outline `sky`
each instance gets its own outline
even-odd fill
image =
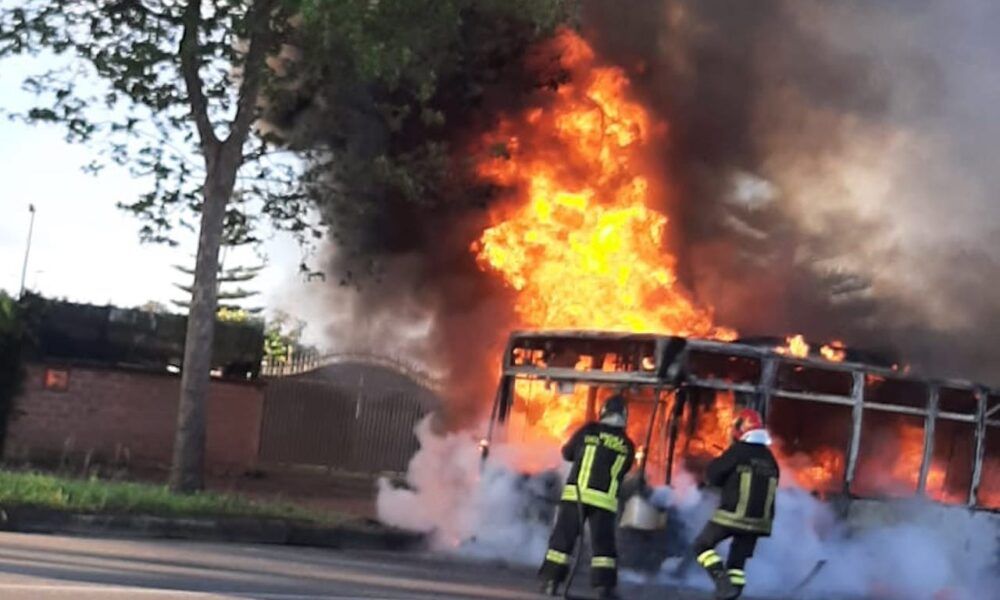
[[[29,229],[29,204],[36,208],[34,227],[25,278],[26,288],[46,296],[99,305],[139,306],[151,300],[166,304],[185,295],[173,285],[184,281],[184,276],[172,267],[176,264],[192,265],[197,243],[193,233],[185,236],[178,248],[139,243],[140,221],[115,205],[133,200],[147,189],[147,182],[132,177],[124,168],[110,166],[96,176],[85,173],[80,168],[91,160],[97,148],[67,143],[60,127],[29,125],[0,118],[0,233],[0,288],[14,295],[19,291]],[[303,254],[295,240],[285,233],[265,232],[264,250],[268,264],[259,277],[247,287],[260,291],[259,297],[246,303],[296,312],[290,300],[290,289],[303,285],[297,271]],[[21,57],[0,62],[0,106],[12,111],[30,104],[32,96],[20,89],[24,76],[46,69],[45,59]],[[227,266],[260,264],[251,249],[231,253]]]

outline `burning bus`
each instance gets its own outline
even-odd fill
[[[922,495],[939,502],[995,511],[1000,509],[1000,391],[965,381],[920,379],[895,366],[861,362],[840,345],[824,346],[816,356],[810,355],[803,339],[794,337],[781,347],[758,342],[728,342],[649,334],[626,334],[586,331],[513,332],[504,351],[500,381],[492,409],[487,442],[524,444],[559,441],[583,421],[594,418],[604,398],[618,391],[626,391],[630,402],[629,436],[640,444],[639,457],[645,479],[652,485],[669,484],[682,468],[698,476],[707,462],[727,447],[730,422],[738,407],[749,406],[762,412],[775,438],[775,450],[783,471],[784,485],[795,485],[826,498],[883,498]]]

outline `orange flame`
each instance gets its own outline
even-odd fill
[[[677,280],[674,257],[666,251],[668,218],[651,207],[651,176],[645,172],[641,161],[655,128],[646,109],[629,97],[629,82],[621,69],[596,65],[593,51],[580,37],[565,30],[555,40],[562,66],[573,73],[573,81],[560,87],[551,104],[502,121],[497,130],[488,136],[487,147],[504,149],[477,165],[481,177],[516,190],[518,195],[505,214],[495,214],[495,222],[472,247],[482,268],[499,274],[517,294],[514,306],[524,328],[583,328],[735,339],[735,331],[715,326],[711,309],[697,306]]]
[[[823,357],[832,362],[843,362],[846,357],[846,349],[842,341],[836,340],[829,344],[822,346],[820,350]]]
[[[737,332],[714,324],[711,309],[698,306],[678,282],[675,257],[668,252],[668,217],[654,209],[655,179],[646,166],[650,142],[661,133],[646,110],[630,96],[629,81],[621,69],[599,65],[592,49],[577,34],[563,30],[553,42],[563,68],[572,74],[572,82],[562,85],[545,106],[503,119],[483,141],[485,156],[477,165],[477,173],[485,180],[515,191],[513,199],[472,246],[481,269],[498,274],[516,292],[515,309],[523,328],[579,328],[659,333],[733,340]],[[570,429],[593,415],[596,398],[589,397],[585,385],[566,391],[537,382],[519,381],[515,384],[516,401],[509,428],[518,442],[561,441]],[[732,393],[720,393],[710,410],[690,412],[677,447],[690,459],[709,459],[729,446],[734,404]],[[796,458],[806,482],[820,482],[834,476],[833,457],[805,461]],[[789,354],[806,357],[809,348],[801,335],[789,338]],[[593,365],[591,356],[577,363],[576,368],[615,369],[615,364]]]
[[[821,447],[805,453],[786,454],[779,446],[775,448],[775,453],[783,472],[798,486],[806,490],[821,492],[833,491],[839,489],[843,480],[845,465],[845,455],[843,451],[828,447]]]
[[[899,452],[894,458],[891,473],[892,480],[910,485],[915,486],[918,478],[923,458],[924,442],[924,429],[922,425],[913,423],[902,423],[896,430],[899,446]],[[951,490],[946,485],[948,471],[947,466],[940,458],[932,457],[926,481],[926,491],[929,497],[942,502],[957,503],[964,502],[966,498],[965,491]]]
[[[665,205],[650,158],[651,142],[666,132],[632,96],[623,70],[600,64],[590,46],[574,32],[562,31],[552,42],[561,66],[571,74],[570,81],[551,93],[544,105],[502,118],[495,129],[483,138],[476,170],[481,179],[512,191],[510,201],[492,215],[492,223],[471,246],[481,269],[498,275],[515,292],[514,307],[522,328],[576,328],[659,333],[733,340],[737,332],[715,324],[712,308],[698,305],[678,281],[675,257],[667,251],[670,241],[667,217],[654,207]],[[570,429],[594,415],[598,401],[583,385],[565,389],[535,381],[518,381],[513,388],[517,398],[509,421],[512,441],[552,443],[562,441]],[[734,406],[732,394],[719,394],[710,410],[687,414],[678,448],[686,458],[713,458],[729,445]],[[845,451],[829,447],[787,455],[777,443],[775,451],[790,480],[813,490],[833,489],[843,477]],[[919,470],[923,430],[903,431],[901,459],[892,469],[893,478],[905,481]],[[795,357],[808,357],[810,348],[803,335],[794,335],[775,351]],[[820,348],[820,354],[830,361],[843,361],[846,354],[843,343],[835,341]],[[584,357],[575,368],[617,369],[613,361],[593,365],[594,357]],[[943,470],[932,468],[928,489],[943,490]],[[643,434],[637,420],[628,432],[639,440]],[[645,450],[651,458],[658,453],[652,448]]]
[[[565,433],[586,420],[587,394],[585,386],[575,386],[570,393],[564,394],[555,386],[546,387],[543,383],[526,380],[518,380],[515,384],[514,392],[518,399],[514,419],[521,433],[518,442],[532,442],[559,441]]]
[[[810,347],[802,334],[797,334],[786,338],[786,345],[775,348],[775,351],[780,354],[793,356],[799,358],[806,358],[809,354]]]

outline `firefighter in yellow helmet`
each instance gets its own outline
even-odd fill
[[[769,447],[771,439],[759,414],[751,409],[743,409],[734,421],[732,433],[733,444],[708,466],[705,477],[707,485],[721,489],[720,506],[694,542],[694,550],[698,562],[708,573],[716,585],[716,598],[720,600],[733,600],[739,597],[746,583],[744,568],[746,562],[753,554],[758,538],[770,536],[774,513],[774,505],[779,476],[779,467]],[[729,537],[732,542],[727,560],[724,562],[714,548]]]
[[[589,422],[576,431],[562,449],[563,458],[574,463],[563,490],[545,560],[540,570],[540,576],[543,580],[542,591],[548,595],[555,595],[568,574],[570,558],[578,537],[582,534],[580,523],[587,522],[590,526],[593,557],[591,563],[591,582],[600,599],[616,598],[617,572],[617,555],[615,541],[615,520],[617,512],[619,491],[623,478],[633,465],[635,446],[626,434],[627,406],[624,397],[615,394],[603,406],[598,422]]]

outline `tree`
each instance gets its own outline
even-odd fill
[[[136,200],[119,204],[142,219],[142,240],[174,244],[178,225],[199,231],[170,486],[177,491],[201,489],[205,442],[204,408],[218,299],[219,251],[226,230],[242,228],[252,236],[253,210],[305,239],[322,235],[307,219],[307,206],[320,200],[326,225],[337,224],[340,234],[351,230],[350,215],[376,209],[379,202],[427,202],[447,184],[446,115],[469,98],[449,96],[457,81],[468,92],[480,85],[477,71],[512,55],[507,49],[544,33],[568,15],[572,0],[233,0],[36,0],[0,10],[0,58],[16,54],[43,54],[59,66],[26,80],[25,87],[39,95],[41,105],[17,116],[29,122],[64,125],[68,141],[101,144],[101,158],[88,167],[95,173],[111,161],[151,181],[151,190]],[[329,135],[319,137],[287,129],[289,115],[304,101],[322,115],[318,128],[329,125]],[[303,176],[296,163],[274,149],[276,141],[306,155],[311,166]],[[373,132],[400,143],[370,145]],[[258,122],[262,108],[270,112],[266,128]],[[374,189],[364,183],[369,176],[376,176]],[[317,103],[308,103],[310,92],[317,92]],[[317,124],[303,119],[306,129]]]
[[[251,246],[260,259],[265,260],[260,248],[260,241],[255,234],[257,219],[241,213],[241,218],[237,220],[227,220],[223,232],[223,237],[220,246],[219,272],[217,282],[217,298],[219,302],[217,316],[224,320],[261,313],[263,307],[246,308],[236,303],[258,295],[257,291],[249,290],[239,287],[232,289],[224,289],[225,284],[240,284],[249,282],[256,278],[264,268],[264,264],[226,268],[225,264],[230,250]],[[186,299],[172,300],[174,305],[186,311],[190,310],[193,287],[191,283],[173,284],[186,293]],[[174,265],[175,269],[187,276],[188,281],[194,281],[195,269],[182,265]]]
[[[480,208],[486,195],[475,177],[467,147],[478,131],[491,127],[498,110],[512,109],[541,84],[524,59],[535,42],[576,18],[577,0],[381,0],[377,2],[336,2],[309,0],[302,3],[303,24],[292,41],[295,57],[287,63],[295,85],[281,86],[268,96],[265,117],[271,132],[304,155],[306,168],[300,181],[302,192],[313,199],[338,248],[338,275],[343,283],[355,283],[378,272],[377,257],[381,252],[402,253],[422,244],[423,222],[435,214]]]
[[[239,301],[257,296],[259,292],[239,287],[232,289],[222,289],[225,284],[239,284],[248,282],[256,278],[265,265],[258,265],[250,267],[243,267],[225,268],[220,264],[217,286],[218,312],[226,311],[230,313],[235,312],[244,312],[248,314],[259,314],[264,307],[245,307],[240,305]],[[171,300],[174,305],[185,310],[190,310],[191,303],[187,300]],[[193,269],[179,265],[174,265],[175,269],[188,276],[193,277],[195,273]],[[190,295],[193,291],[193,286],[189,284],[173,284],[178,288]]]
[[[262,91],[275,72],[266,65],[287,33],[293,3],[265,0],[174,1],[166,0],[59,0],[30,2],[0,11],[0,57],[25,53],[53,53],[59,66],[24,82],[45,103],[20,116],[30,122],[46,122],[64,125],[70,142],[103,142],[103,159],[90,166],[95,173],[109,160],[151,180],[152,189],[136,201],[121,204],[143,219],[142,239],[175,244],[171,234],[178,223],[194,228],[188,215],[198,215],[198,246],[188,326],[170,488],[187,492],[202,489],[205,440],[204,414],[216,312],[219,250],[226,224],[247,219],[242,207],[230,203],[239,176],[251,179],[246,188],[260,203],[260,210],[296,232],[308,231],[303,219],[305,199],[288,191],[294,179],[294,168],[270,161],[266,137],[252,135]]]

